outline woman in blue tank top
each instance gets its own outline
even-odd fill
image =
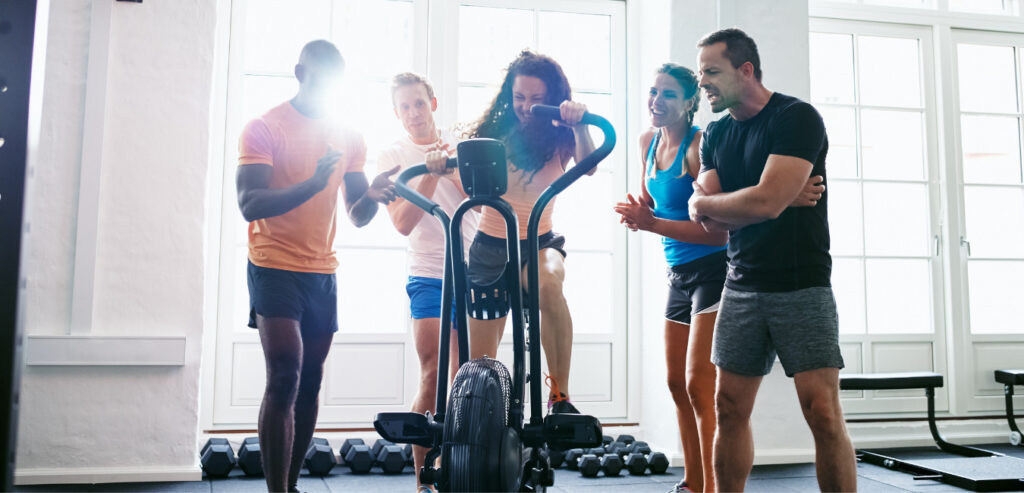
[[[727,233],[710,233],[689,220],[687,203],[693,192],[693,183],[699,172],[700,129],[693,125],[693,116],[699,104],[698,83],[692,71],[677,64],[667,63],[657,70],[655,82],[650,89],[648,105],[652,127],[639,136],[643,171],[642,191],[638,199],[627,194],[627,202],[617,204],[614,209],[621,214],[621,222],[634,231],[643,230],[661,235],[667,262],[669,291],[666,312],[665,337],[668,384],[676,407],[685,460],[685,476],[673,491],[715,491],[711,464],[713,439],[716,427],[715,404],[716,369],[710,360],[712,335],[727,268],[726,249]]]

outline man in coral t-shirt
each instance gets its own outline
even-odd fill
[[[305,45],[294,71],[300,87],[296,97],[275,107],[246,126],[240,138],[237,183],[239,207],[248,224],[248,283],[250,295],[250,326],[258,329],[266,361],[267,383],[259,417],[259,433],[264,471],[269,491],[297,491],[297,479],[315,427],[324,362],[338,326],[335,270],[338,265],[333,247],[339,188],[349,217],[358,228],[367,224],[376,214],[379,203],[389,204],[396,197],[390,177],[399,167],[381,173],[369,184],[363,170],[367,150],[361,134],[340,125],[329,115],[328,105],[345,64],[337,48],[328,41],[318,40]]]

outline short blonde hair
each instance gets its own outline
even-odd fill
[[[393,104],[395,92],[400,88],[408,85],[421,84],[425,87],[428,96],[432,101],[435,97],[433,88],[426,78],[418,74],[410,72],[404,72],[396,75],[392,80],[391,89]]]

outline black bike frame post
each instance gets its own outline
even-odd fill
[[[455,303],[455,309],[457,320],[459,356],[459,363],[460,367],[469,360],[468,322],[466,296],[468,289],[466,278],[466,269],[462,233],[462,224],[464,215],[476,204],[477,199],[470,198],[466,200],[457,208],[452,217],[452,224],[448,232],[448,249],[447,256],[452,259],[450,263],[452,271]]]
[[[447,249],[444,253],[444,276],[442,280],[442,298],[440,330],[438,346],[438,366],[436,387],[435,416],[442,421],[447,399],[447,379],[450,356],[451,307],[452,293],[451,282],[452,278],[451,269],[451,258]],[[451,220],[439,205],[408,186],[408,181],[415,177],[429,172],[425,164],[421,164],[407,168],[401,173],[395,182],[396,190],[400,196],[436,218],[441,224],[445,237],[449,236]],[[453,158],[449,158],[448,167],[455,168],[458,162]]]
[[[493,208],[501,214],[506,224],[507,245],[506,288],[510,297],[510,307],[513,323],[513,351],[514,351],[512,400],[509,410],[510,415],[509,422],[517,429],[521,429],[525,374],[525,332],[523,328],[519,245],[518,238],[518,222],[514,211],[508,203],[499,198],[470,198],[463,202],[453,215],[449,239],[451,262],[453,271],[456,311],[459,315],[460,364],[468,360],[469,353],[467,305],[466,295],[468,288],[466,278],[466,268],[461,231],[462,218],[471,208],[482,205]]]
[[[512,314],[513,326],[513,354],[514,358],[512,400],[509,411],[509,423],[518,431],[522,429],[523,419],[525,368],[526,338],[522,309],[521,256],[517,217],[511,206],[501,199],[502,208],[498,208],[505,220],[506,226],[507,259],[506,270],[506,288],[510,297],[510,310]]]
[[[438,349],[438,367],[436,379],[436,389],[435,416],[443,416],[445,409],[450,356],[450,336],[452,317],[451,309],[452,297],[452,278],[451,257],[446,249],[444,255],[444,274],[442,280],[441,316]],[[441,223],[446,238],[450,230],[450,220],[439,206],[434,211],[434,215]]]
[[[528,260],[527,269],[530,318],[530,372],[539,372],[541,367],[540,356],[539,273],[539,241],[538,230],[540,218],[544,210],[554,197],[582,176],[590,171],[611,152],[615,145],[616,135],[611,123],[603,117],[586,112],[580,122],[598,127],[604,133],[604,140],[600,146],[547,187],[534,205],[528,222],[527,235]],[[531,379],[531,424],[541,424],[543,419],[541,411],[541,384],[539,376]],[[560,120],[560,111],[558,107],[543,105],[533,105],[530,110],[536,116],[556,120]]]

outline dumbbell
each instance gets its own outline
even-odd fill
[[[337,459],[327,439],[317,437],[313,437],[304,458],[304,464],[311,475],[324,476],[328,475],[335,465],[337,465]]]
[[[385,474],[396,474],[401,473],[405,466],[405,456],[402,447],[398,445],[386,445],[381,447],[376,458],[376,462]]]
[[[618,442],[628,445],[632,444],[635,440],[634,436],[626,434],[620,434],[616,439],[615,441]]]
[[[607,435],[603,435],[602,440],[602,446],[606,446],[614,442],[614,440],[611,436]]]
[[[664,474],[669,466],[669,461],[664,453],[660,452],[655,452],[657,453],[650,454],[648,458],[649,467],[652,474]]]
[[[258,437],[248,437],[243,440],[238,452],[238,465],[243,472],[247,475],[263,475],[261,456],[261,451]]]
[[[606,447],[606,453],[616,455],[622,458],[629,452],[629,446],[621,442],[613,442]]]
[[[596,454],[588,453],[581,456],[578,463],[578,467],[583,477],[596,477],[601,470],[601,461]]]
[[[375,458],[383,448],[387,446],[394,445],[394,443],[388,440],[382,438],[378,438],[380,439],[375,440],[371,448],[371,452]]]
[[[364,474],[370,472],[375,463],[370,447],[362,443],[360,439],[358,443],[346,444],[348,447],[344,458],[345,462],[349,467],[352,473],[359,474]]]
[[[349,438],[344,441],[343,444],[339,450],[339,454],[342,461],[345,461],[345,457],[346,457],[350,448],[355,445],[365,445],[364,441],[359,438]]]
[[[201,464],[202,469],[208,476],[215,477],[226,477],[237,462],[234,452],[227,439],[221,438],[210,438],[202,448],[200,452]]]
[[[564,457],[566,468],[570,470],[579,470],[578,459],[584,454],[583,449],[579,448],[575,448],[570,450],[566,452]]]
[[[632,454],[632,452],[637,452],[642,454],[646,456],[651,454],[651,449],[647,443],[643,441],[636,441],[630,446],[629,450]]]
[[[566,452],[563,450],[553,449],[549,449],[549,458],[550,464],[552,468],[560,468],[565,462],[565,456]]]
[[[412,467],[414,466],[414,458],[412,444],[406,444],[404,448],[403,447],[403,452],[405,456],[405,465]]]
[[[625,461],[625,468],[628,469],[631,475],[644,475],[648,465],[648,460],[642,453],[634,452],[629,454]]]
[[[585,453],[590,454],[596,455],[599,458],[603,457],[606,453],[605,449],[602,447],[593,447],[595,448],[585,449],[584,451]]]
[[[616,454],[608,454],[601,458],[601,467],[604,472],[606,477],[611,477],[618,476],[623,467],[623,462],[620,456]]]

